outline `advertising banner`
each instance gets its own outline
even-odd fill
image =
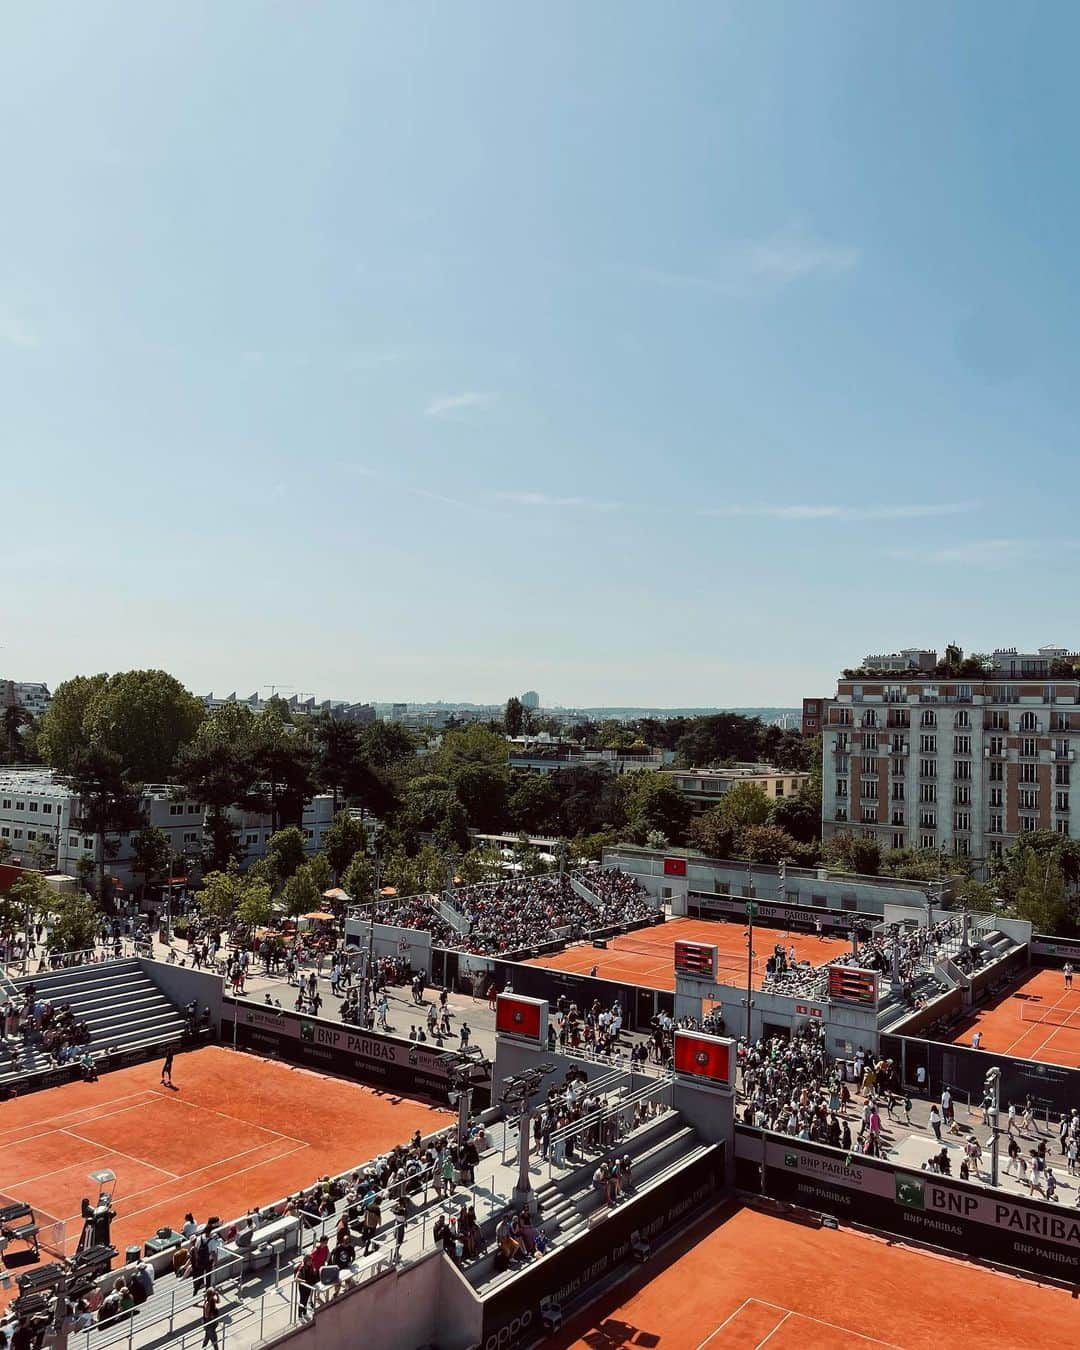
[[[931,1173],[890,1166],[860,1155],[809,1145],[795,1139],[769,1134],[764,1141],[765,1191],[772,1198],[977,1257],[1072,1282],[1080,1276],[1080,1212],[1051,1203],[1030,1200],[978,1184],[960,1182]],[[736,1156],[741,1184],[757,1191],[763,1154],[762,1132],[736,1127]]]
[[[514,994],[498,994],[496,1010],[496,1030],[499,1035],[546,1046],[548,1037],[548,1004],[546,1000],[526,997]]]
[[[735,1065],[734,1040],[692,1031],[676,1030],[674,1040],[674,1071],[719,1086],[732,1087],[734,1083]]]

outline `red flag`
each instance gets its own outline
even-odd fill
[[[685,877],[687,874],[687,860],[684,858],[672,858],[664,858],[663,869],[664,875],[680,877]]]

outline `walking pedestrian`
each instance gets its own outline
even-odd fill
[[[219,1315],[219,1299],[215,1290],[211,1287],[207,1287],[204,1293],[202,1305],[202,1321],[204,1334],[202,1343],[202,1347],[211,1346],[214,1350],[218,1350],[217,1329],[217,1319]]]
[[[162,1085],[172,1087],[172,1070],[174,1055],[174,1051],[170,1048],[166,1054],[163,1062],[161,1074],[161,1081]]]

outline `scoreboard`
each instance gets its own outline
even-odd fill
[[[674,945],[674,970],[676,974],[715,982],[718,968],[718,946],[677,939]]]
[[[878,998],[878,972],[847,966],[831,966],[828,970],[828,996],[831,1001],[858,1005],[872,1008],[877,1006]]]

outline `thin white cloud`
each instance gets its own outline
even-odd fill
[[[1048,545],[1043,541],[1009,538],[990,538],[963,541],[927,550],[904,549],[890,550],[888,556],[898,560],[945,565],[950,564],[961,564],[973,566],[1002,566],[1046,552]]]
[[[978,501],[966,502],[885,505],[877,506],[849,506],[830,504],[772,504],[750,505],[734,504],[701,510],[700,515],[719,518],[760,517],[794,521],[804,520],[877,521],[942,517],[967,513],[977,509]]]
[[[602,511],[611,511],[620,509],[621,504],[617,502],[591,499],[575,496],[571,497],[555,496],[538,492],[500,492],[495,494],[496,499],[514,505],[544,508],[587,509]]]
[[[8,309],[0,309],[0,343],[25,349],[33,348],[39,345],[38,337],[18,316]]]
[[[733,297],[748,297],[767,289],[775,289],[809,277],[835,278],[854,270],[861,261],[861,250],[855,246],[816,239],[799,230],[788,230],[760,238],[731,242],[720,248],[712,266],[707,269],[688,271],[649,267],[631,269],[640,280],[672,288],[694,290]]]
[[[426,415],[432,417],[442,417],[465,410],[488,407],[495,403],[497,395],[491,392],[471,391],[464,391],[456,394],[437,397],[430,402],[426,409]]]

